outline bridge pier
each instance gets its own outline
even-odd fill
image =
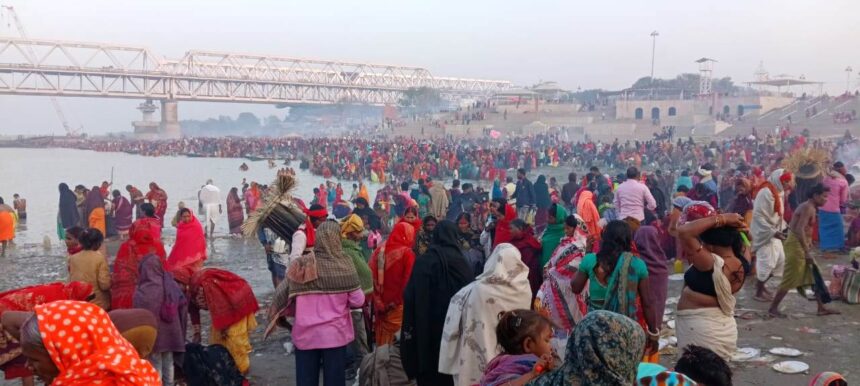
[[[149,98],[146,101],[140,104],[137,108],[143,115],[142,120],[131,122],[134,129],[135,137],[139,139],[157,139],[159,132],[159,122],[154,120],[153,116],[158,107]]]
[[[178,119],[178,102],[175,100],[162,99],[161,102],[161,112],[160,133],[160,137],[165,138],[181,138],[181,131]]]

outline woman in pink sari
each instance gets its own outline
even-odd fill
[[[244,221],[244,214],[240,198],[238,194],[238,189],[234,186],[228,194],[226,203],[227,207],[228,221],[231,234],[241,234],[241,227]]]
[[[256,211],[260,203],[261,195],[257,182],[252,182],[250,188],[245,191],[244,195],[246,210],[248,215]]]
[[[320,184],[318,190],[319,188],[319,192],[317,196],[317,203],[323,207],[326,208],[328,207],[328,190],[324,184]]]
[[[201,269],[206,258],[206,242],[203,227],[188,208],[184,208],[179,211],[180,220],[177,224],[177,232],[176,241],[168,257],[166,267],[170,272],[189,267],[194,271]]]

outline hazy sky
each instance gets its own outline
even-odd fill
[[[579,1],[437,0],[431,1],[387,0],[271,0],[147,0],[0,0],[15,7],[31,37],[143,45],[166,57],[178,58],[189,48],[418,66],[428,68],[434,75],[512,80],[518,85],[529,85],[541,80],[555,80],[564,88],[623,88],[650,72],[652,30],[658,30],[655,77],[672,77],[682,72],[696,72],[695,59],[705,56],[719,60],[714,76],[731,76],[737,83],[751,80],[760,60],[771,74],[805,75],[807,79],[823,81],[831,94],[845,89],[845,69],[849,64],[860,72],[860,51],[855,46],[860,33],[860,0],[757,0],[689,1],[671,0]],[[135,100],[62,98],[61,102],[73,126],[81,125],[90,133],[130,130],[130,121],[140,119]],[[0,96],[0,134],[61,132],[60,125],[47,98]],[[179,106],[180,118],[199,118],[250,111],[260,115],[284,113],[269,106],[182,102]],[[0,35],[18,35],[5,18],[0,26]],[[851,81],[856,88],[858,78],[856,70]]]

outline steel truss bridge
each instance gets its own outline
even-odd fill
[[[406,91],[411,88],[430,87],[447,96],[488,96],[512,87],[511,82],[505,81],[439,77],[434,77],[426,68],[316,60],[207,51],[189,51],[178,60],[164,58],[143,47],[93,43],[5,37],[0,36],[0,94],[151,99],[175,101],[194,101],[284,104],[321,104],[350,103],[374,105],[396,105]]]

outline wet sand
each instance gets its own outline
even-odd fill
[[[789,375],[780,374],[771,369],[772,365],[782,359],[774,356],[758,361],[732,364],[736,385],[805,385],[818,372],[832,370],[842,373],[851,384],[860,382],[860,375],[855,368],[855,360],[860,352],[858,333],[860,329],[860,308],[837,301],[832,304],[843,315],[815,317],[815,303],[791,294],[785,299],[783,311],[791,316],[787,319],[764,319],[768,304],[753,301],[754,279],[748,279],[744,289],[738,295],[738,311],[739,347],[757,347],[765,356],[768,350],[775,347],[792,347],[803,351],[805,355],[795,359],[808,363],[810,367],[809,374]],[[260,326],[252,337],[253,352],[251,369],[248,376],[253,385],[295,385],[295,357],[286,354],[283,344],[287,338],[287,333],[280,329],[267,340],[261,339],[265,321],[265,309],[271,300],[272,286],[262,247],[255,239],[240,239],[221,235],[210,244],[210,256],[205,265],[226,268],[245,278],[252,286],[262,309],[257,315]],[[0,290],[65,279],[65,252],[56,241],[49,251],[39,244],[22,244],[10,249],[7,257],[0,259]],[[818,257],[827,280],[833,264],[845,264],[848,260],[847,255],[837,255],[832,259]],[[670,346],[661,354],[661,362],[670,367],[677,359],[676,350]],[[680,294],[682,281],[670,281],[670,297]],[[120,243],[113,241],[108,244],[110,254],[114,255]],[[172,244],[172,235],[167,235],[164,240],[167,245]],[[204,324],[208,324],[208,314],[203,312]],[[3,382],[2,385],[16,385],[18,382]],[[204,326],[204,334],[209,329]]]

